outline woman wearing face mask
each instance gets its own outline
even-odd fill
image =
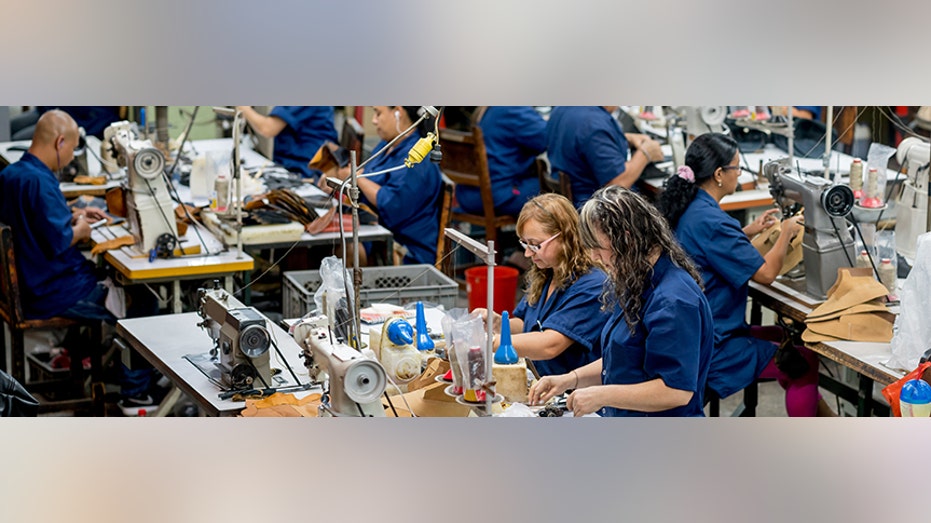
[[[599,356],[596,340],[608,316],[602,312],[598,301],[605,279],[605,273],[594,264],[581,243],[578,214],[568,199],[557,194],[542,194],[524,204],[517,221],[517,232],[525,254],[533,263],[525,276],[527,284],[526,293],[510,317],[512,342],[519,356],[531,359],[540,375],[561,374],[596,360]],[[500,330],[500,315],[494,314],[495,327]],[[477,309],[483,316],[487,316],[487,309]]]
[[[358,186],[362,194],[360,201],[374,208],[378,215],[379,222],[393,233],[395,241],[408,249],[403,263],[435,264],[439,228],[439,198],[442,186],[440,171],[434,163],[427,159],[410,167],[366,178],[358,178]],[[418,107],[390,106],[374,106],[373,123],[381,140],[372,154],[378,153],[416,121]],[[428,119],[407,136],[396,143],[365,166],[364,172],[373,173],[402,165],[416,142],[433,128],[433,121]],[[349,167],[337,171],[336,176],[344,180],[350,176]],[[322,176],[320,186],[325,190],[331,190],[325,183],[326,176]]]
[[[567,399],[567,406],[577,417],[599,411],[603,416],[703,416],[703,393],[713,347],[713,328],[711,311],[701,290],[698,272],[676,242],[662,216],[640,196],[622,187],[610,186],[598,190],[581,209],[581,232],[584,245],[592,251],[592,257],[608,266],[609,282],[603,299],[611,314],[600,335],[601,359],[562,375],[544,377],[530,389],[530,402],[539,404],[569,389],[575,389]]]
[[[797,348],[808,365],[802,362],[800,371],[785,372],[777,367],[773,358],[783,333],[780,327],[750,327],[745,320],[749,280],[768,285],[778,276],[791,239],[802,230],[799,216],[784,220],[777,242],[764,257],[752,245],[749,238],[776,222],[776,209],[769,210],[745,228],[722,210],[718,202],[725,196],[735,192],[740,169],[737,143],[730,137],[715,132],[698,136],[688,148],[684,165],[676,176],[671,177],[656,203],[675,233],[683,248],[700,268],[704,279],[705,293],[714,312],[715,352],[708,378],[708,387],[723,398],[746,387],[758,377],[776,378],[786,391],[786,408],[789,416],[814,416],[820,412],[829,416],[830,410],[819,397],[817,382],[818,359],[814,353],[803,347]]]

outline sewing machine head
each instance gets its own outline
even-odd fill
[[[104,132],[106,146],[118,165],[127,169],[127,178],[128,188],[124,188],[127,216],[131,232],[136,239],[135,246],[144,253],[148,253],[158,246],[158,239],[164,235],[177,239],[178,235],[173,212],[174,208],[164,175],[165,159],[161,151],[154,147],[150,140],[139,140],[131,123],[122,121],[110,125]]]
[[[314,319],[303,320],[293,327],[292,335],[305,352],[305,362],[312,374],[325,371],[328,377],[323,400],[320,407],[320,416],[343,416],[380,417],[385,415],[384,408],[381,399],[386,389],[387,381],[385,370],[370,350],[360,352],[345,344],[334,340],[327,326],[325,316],[321,322]]]
[[[198,313],[205,320],[198,325],[203,327],[214,341],[215,347],[211,352],[217,360],[216,364],[220,370],[225,384],[236,390],[268,387],[272,385],[269,352],[272,343],[266,324],[266,318],[256,309],[244,305],[222,289],[214,289],[198,289],[200,307]]]
[[[854,258],[854,242],[844,218],[850,213],[854,203],[853,193],[849,186],[834,184],[823,178],[805,175],[797,172],[790,166],[787,158],[767,163],[764,167],[764,174],[769,181],[771,195],[783,211],[784,216],[789,216],[797,212],[797,203],[803,206],[805,228],[803,246],[806,281],[806,291],[813,296],[823,299],[836,280],[838,267],[852,267]]]
[[[914,258],[916,254],[918,236],[929,230],[927,220],[929,172],[931,168],[931,145],[916,137],[909,137],[902,141],[897,149],[896,160],[906,168],[907,178],[903,184],[901,193],[896,202],[896,220],[895,233],[897,250],[906,257]]]

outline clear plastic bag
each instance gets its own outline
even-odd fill
[[[871,143],[868,153],[868,161],[866,170],[864,171],[863,192],[860,202],[860,206],[871,208],[878,208],[883,206],[885,202],[886,174],[889,160],[896,151],[893,147],[877,143]]]
[[[918,236],[916,261],[903,285],[900,295],[900,311],[895,320],[892,339],[890,345],[892,356],[888,363],[889,367],[907,370],[917,367],[922,356],[931,346],[931,324],[926,318],[927,311],[931,309],[931,232]]]
[[[330,327],[337,336],[346,331],[348,318],[343,317],[348,313],[348,300],[346,296],[347,288],[349,293],[353,293],[352,281],[348,271],[343,267],[342,260],[334,256],[323,258],[319,271],[321,279],[321,284],[314,294],[314,301],[317,308],[327,317]]]

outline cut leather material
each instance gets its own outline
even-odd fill
[[[804,234],[800,231],[790,242],[780,270],[778,275],[784,275],[798,265],[803,260],[803,253],[802,242]],[[774,247],[781,233],[781,224],[777,222],[773,225],[757,234],[751,241],[752,245],[764,256]]]
[[[871,342],[888,343],[892,337],[892,323],[878,315],[871,313],[862,313],[860,314],[848,314],[832,320],[807,323],[808,329],[815,333],[846,340]]]
[[[107,241],[98,243],[92,248],[91,253],[92,255],[96,255],[125,246],[133,245],[135,241],[132,235],[126,235]]]
[[[813,313],[808,315],[806,322],[812,322],[825,321],[835,319],[841,316],[849,314],[855,314],[873,312],[886,312],[888,311],[887,307],[878,300],[874,300],[870,302],[856,305],[847,309],[826,314],[819,316],[815,316]]]
[[[851,275],[848,269],[839,269],[837,282],[828,292],[828,297],[826,301],[811,312],[810,317],[822,317],[832,313],[845,310],[857,305],[867,303],[887,295],[889,291],[875,279],[871,277]]]

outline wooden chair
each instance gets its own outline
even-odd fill
[[[101,340],[101,326],[99,321],[83,321],[61,317],[54,317],[46,319],[28,319],[24,317],[13,244],[12,231],[8,225],[0,223],[0,304],[0,319],[9,327],[11,342],[11,364],[8,373],[30,390],[45,387],[53,384],[46,382],[27,382],[25,378],[25,366],[26,362],[24,334],[29,329],[57,329],[78,327],[83,325],[90,327],[92,340]],[[91,350],[92,370],[92,398],[49,402],[40,397],[40,412],[79,408],[89,404],[96,415],[103,413],[103,385],[99,377],[102,366],[101,350]],[[80,381],[83,390],[83,375],[82,358],[77,354],[72,354],[71,376],[75,385]],[[7,350],[5,336],[0,335],[0,365],[6,370]]]
[[[351,117],[347,117],[344,121],[340,135],[340,140],[339,145],[350,151],[355,151],[357,164],[362,162],[362,157],[364,138],[364,132],[363,128],[355,118]]]
[[[572,193],[570,180],[568,175],[561,171],[557,171],[556,178],[551,176],[545,162],[541,159],[537,159],[536,164],[540,185],[540,193],[554,193],[562,195],[572,201]]]
[[[500,255],[501,249],[497,247],[498,232],[503,227],[516,225],[516,216],[497,216],[495,212],[486,153],[481,128],[474,127],[468,132],[440,128],[439,137],[443,155],[440,170],[458,186],[469,186],[479,188],[483,206],[483,214],[473,214],[462,212],[452,212],[452,220],[485,227],[486,240],[496,241],[496,249]]]
[[[450,226],[452,219],[452,205],[454,198],[455,184],[445,176],[443,177],[440,200],[439,225],[439,231],[437,243],[437,253],[435,267],[448,276],[452,276],[452,262],[448,259],[444,259],[448,250],[449,241],[445,235],[445,229]]]

